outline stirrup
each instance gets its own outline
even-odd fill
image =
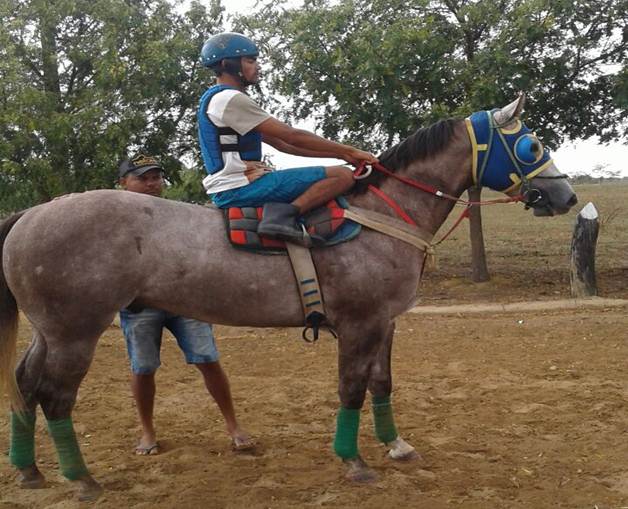
[[[302,332],[302,338],[309,343],[313,343],[319,339],[319,329],[323,328],[330,332],[335,339],[338,338],[337,334],[332,327],[324,323],[326,320],[326,316],[318,311],[312,311],[306,318],[306,325]],[[311,328],[313,335],[311,339],[308,336],[308,332]]]

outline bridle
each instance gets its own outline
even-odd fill
[[[532,208],[546,208],[550,203],[545,192],[545,191],[532,187],[527,177],[524,182],[528,184],[527,188],[524,188],[522,183],[522,189],[521,194],[524,199],[523,200],[525,210]],[[549,180],[558,179],[565,179],[569,177],[563,173],[558,175],[548,176],[538,175],[533,178],[538,179],[545,179]]]
[[[414,188],[428,193],[440,198],[452,201],[466,207],[463,211],[450,230],[443,235],[437,242],[432,243],[432,246],[436,246],[445,240],[462,221],[464,218],[469,217],[471,207],[475,206],[490,205],[504,203],[514,203],[523,201],[523,196],[519,195],[482,201],[471,201],[456,197],[440,190],[433,186],[407,177],[401,176],[390,170],[380,163],[367,164],[366,162],[362,162],[354,172],[354,180],[362,180],[370,176],[374,170]],[[367,189],[384,202],[405,222],[413,226],[418,226],[415,222],[395,200],[380,189],[369,183]]]
[[[545,176],[539,175],[551,166],[552,161],[545,150],[539,164],[526,172],[502,131],[504,126],[497,123],[494,118],[493,112],[486,111],[479,114],[485,114],[488,121],[488,138],[486,144],[478,144],[473,125],[473,115],[465,120],[473,151],[473,180],[475,185],[479,187],[485,184],[485,177],[489,175],[487,171],[495,170],[491,163],[492,148],[498,145],[494,142],[497,140],[501,149],[508,157],[514,168],[517,181],[510,187],[496,190],[504,192],[508,192],[519,186],[519,193],[508,197],[482,201],[472,201],[453,196],[431,185],[397,174],[378,162],[369,165],[365,161],[358,165],[354,173],[354,179],[362,180],[370,176],[374,170],[399,181],[409,186],[466,207],[452,227],[443,237],[432,245],[437,245],[444,241],[461,222],[465,217],[469,217],[471,207],[497,204],[523,202],[526,209],[533,208],[546,208],[550,203],[546,192],[533,186],[531,182],[532,178],[543,179],[565,179],[566,175]],[[383,201],[406,223],[417,226],[416,222],[410,217],[396,201],[374,185],[370,184],[366,188]],[[523,123],[520,128],[516,132],[523,131]],[[480,157],[480,152],[485,152],[484,157]]]
[[[553,162],[546,150],[542,149],[541,143],[517,116],[502,123],[498,123],[494,114],[497,110],[476,112],[464,120],[472,146],[473,156],[473,166],[472,173],[474,184],[478,186],[485,186],[501,192],[508,193],[517,188],[524,204],[526,209],[533,208],[545,208],[551,203],[544,190],[534,187],[531,179],[564,179],[568,176],[563,174],[548,176],[540,174],[552,166]],[[526,161],[520,155],[517,147],[520,140],[526,137],[533,139],[532,147],[536,147],[536,160]],[[511,186],[499,179],[509,174],[502,169],[508,162],[515,171],[509,175]],[[509,130],[505,128],[515,121],[516,128]],[[482,143],[478,143],[478,136],[483,138]],[[512,143],[508,143],[507,136],[512,138]],[[500,144],[494,144],[496,138]],[[526,156],[535,155],[527,152]],[[498,161],[493,161],[494,155]]]

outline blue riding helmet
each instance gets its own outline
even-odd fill
[[[202,64],[206,67],[211,67],[226,58],[237,58],[245,56],[254,57],[258,56],[259,52],[258,48],[254,42],[247,37],[241,34],[233,32],[224,32],[211,37],[204,43],[201,52],[201,58]]]

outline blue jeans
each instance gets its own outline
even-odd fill
[[[274,171],[266,174],[249,184],[241,187],[212,194],[212,201],[218,208],[241,207],[258,207],[270,202],[290,203],[317,182],[326,178],[325,166],[315,166]]]
[[[174,336],[188,364],[200,364],[216,362],[219,358],[215,343],[211,325],[203,322],[171,314],[158,309],[148,308],[136,313],[126,309],[120,310],[120,321],[125,340],[133,374],[153,374],[160,365],[160,352],[163,328],[167,328]]]

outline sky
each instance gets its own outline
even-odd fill
[[[573,142],[566,143],[557,150],[552,153],[557,168],[570,175],[583,174],[591,174],[595,176],[602,176],[593,171],[601,166],[605,172],[618,172],[622,176],[628,177],[628,144],[617,142],[606,145],[600,144],[598,138],[591,138],[586,140],[577,140]],[[280,153],[268,146],[273,163],[280,168],[310,165],[336,163],[334,159],[324,159],[304,158]],[[249,14],[254,8],[257,0],[223,0],[227,15],[238,14]],[[292,125],[296,127],[313,130],[313,126],[306,122]],[[297,6],[303,2],[297,0],[289,0],[288,3]],[[368,151],[369,147],[358,147]],[[533,130],[535,126],[530,126]]]

